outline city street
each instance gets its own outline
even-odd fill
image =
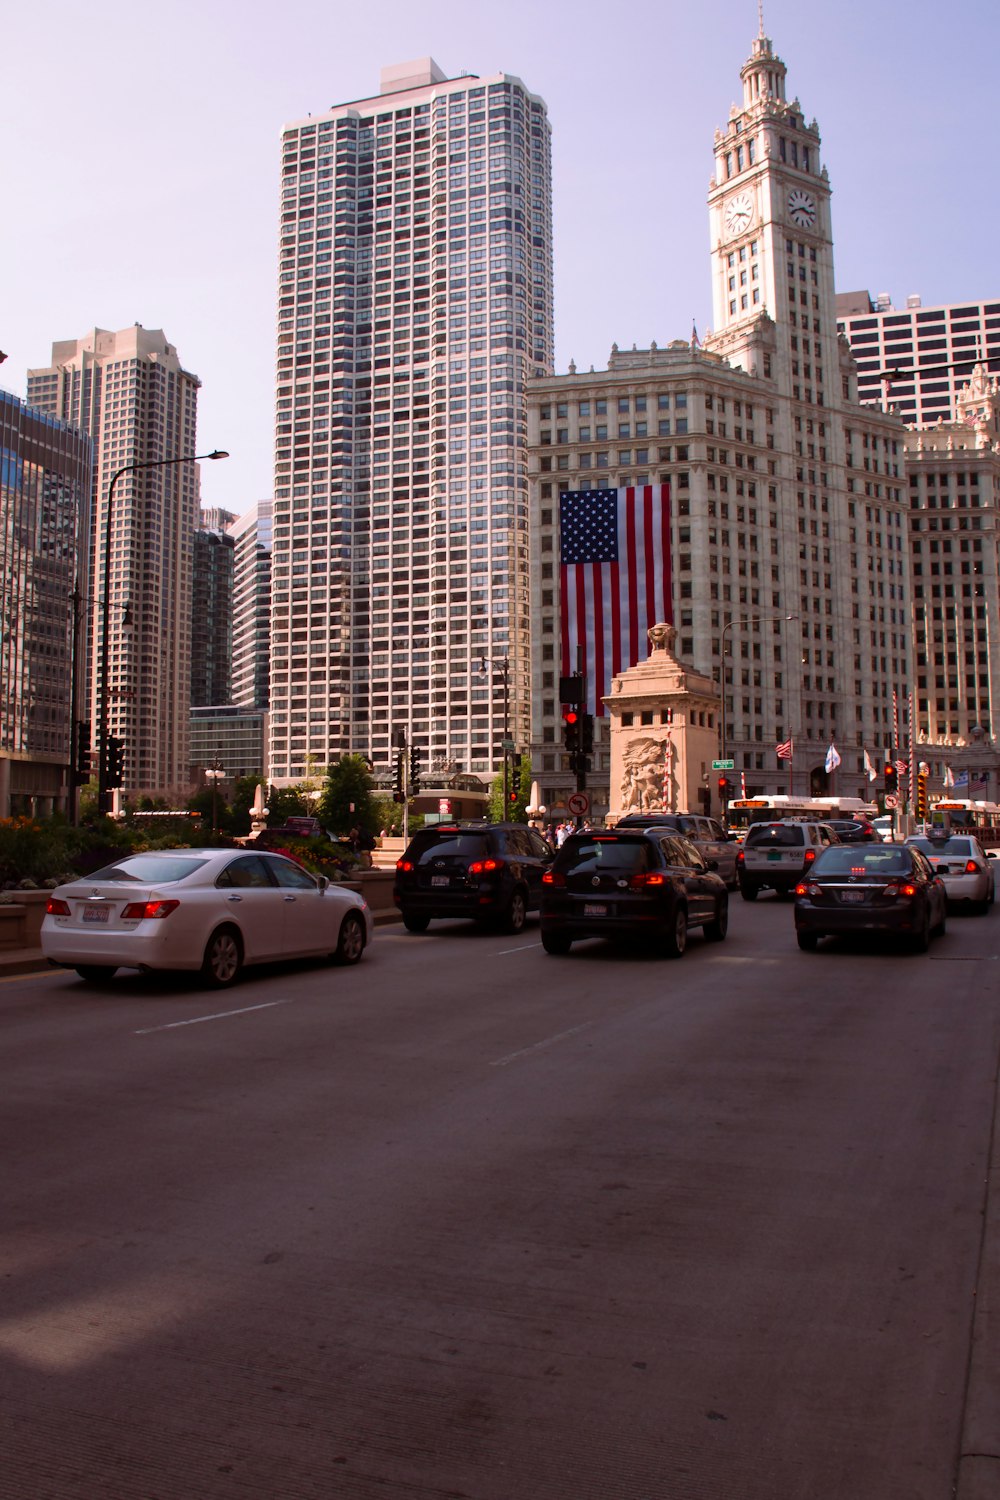
[[[693,940],[679,963],[583,943],[563,959],[543,954],[535,917],[517,938],[438,921],[421,937],[387,925],[356,969],[310,964],[256,974],[222,995],[181,980],[125,974],[99,988],[60,972],[0,981],[4,1165],[0,1339],[0,1498],[19,1500],[687,1500],[946,1500],[959,1477],[1000,1050],[1000,916],[954,918],[927,956],[866,947],[796,950],[790,901],[733,899],[727,942]]]

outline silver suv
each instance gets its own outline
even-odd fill
[[[710,867],[716,870],[730,890],[737,887],[737,860],[738,842],[726,833],[718,821],[706,814],[670,813],[629,814],[617,821],[616,828],[635,828],[666,829],[679,834],[693,843]]]
[[[771,888],[781,895],[793,890],[813,861],[826,847],[840,842],[836,833],[828,824],[796,820],[753,823],[737,855],[738,882],[741,894],[746,901],[754,901],[762,888]]]

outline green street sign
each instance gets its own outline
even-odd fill
[[[728,759],[712,760],[712,771],[726,771],[735,769],[734,759],[730,758]]]

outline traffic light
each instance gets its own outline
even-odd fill
[[[575,755],[580,749],[581,742],[580,735],[580,714],[577,708],[564,705],[562,712],[565,748],[571,755]]]
[[[579,715],[579,749],[585,755],[589,755],[593,752],[594,734],[594,715],[584,712]]]
[[[416,745],[411,745],[409,753],[409,785],[411,795],[419,792],[422,754],[421,748]]]
[[[397,751],[394,766],[393,799],[396,803],[405,801],[404,788],[404,760],[405,752],[401,749]]]
[[[717,784],[720,800],[726,801],[729,793],[729,782],[727,777],[723,775],[718,778]]]
[[[886,793],[896,793],[898,785],[898,774],[894,763],[887,762],[884,769],[885,781],[885,789]]]
[[[926,773],[918,773],[916,780],[916,818],[921,821],[927,820],[928,804],[927,787],[928,777]]]
[[[508,802],[513,806],[518,802],[519,796],[519,791],[517,787],[511,787],[508,793]]]
[[[107,771],[106,784],[109,789],[114,789],[122,787],[124,780],[125,758],[125,742],[112,734],[107,737]]]
[[[91,727],[89,721],[77,721],[76,728],[77,733],[75,753],[74,783],[78,785],[84,784],[89,781],[91,773]]]

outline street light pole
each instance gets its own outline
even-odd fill
[[[211,767],[205,769],[205,777],[211,779],[212,785],[212,832],[214,837],[217,831],[217,801],[219,781],[224,777],[224,771],[218,753],[213,760]]]
[[[509,656],[505,655],[499,662],[502,671],[503,689],[503,799],[505,816],[507,811],[509,790],[509,674],[510,665]],[[483,675],[496,664],[492,659],[482,655],[480,670]]]
[[[102,635],[98,677],[99,701],[98,740],[98,812],[105,815],[111,811],[110,789],[108,785],[109,695],[112,529],[114,492],[120,478],[127,473],[197,461],[224,459],[230,455],[225,450],[214,450],[210,453],[179,458],[143,461],[124,465],[114,472],[110,481],[106,503],[106,522],[103,566]]]

